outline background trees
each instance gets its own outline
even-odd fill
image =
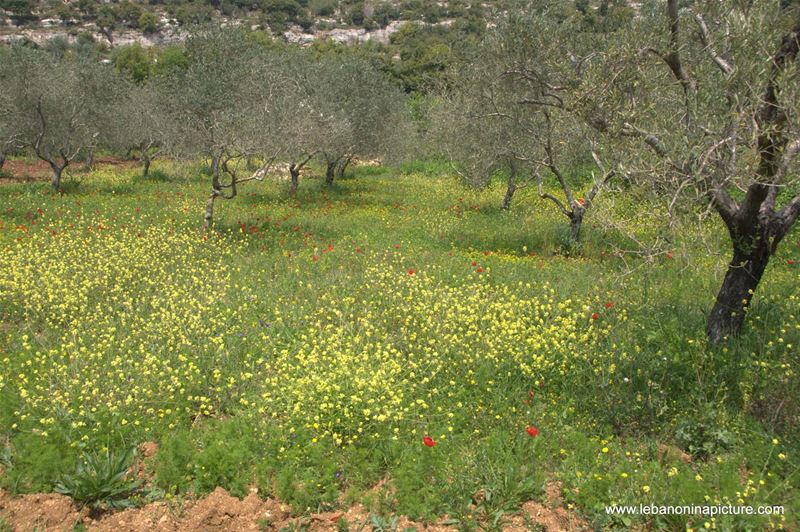
[[[343,172],[353,157],[374,158],[394,150],[411,128],[403,91],[368,60],[355,54],[323,53],[275,46],[239,29],[209,27],[197,29],[181,50],[173,46],[156,55],[135,46],[121,50],[115,69],[84,56],[75,57],[67,49],[60,53],[46,53],[18,47],[8,51],[2,105],[3,152],[19,145],[27,146],[52,167],[54,187],[60,186],[62,171],[81,153],[90,153],[98,145],[122,153],[137,153],[146,177],[153,159],[168,150],[182,155],[206,157],[209,161],[212,191],[205,212],[206,226],[212,223],[214,201],[219,197],[229,199],[237,195],[237,186],[245,181],[264,178],[271,163],[279,159],[288,161],[292,193],[296,192],[301,170],[317,155],[325,162],[328,185]]]
[[[48,163],[53,173],[51,184],[55,190],[60,188],[63,170],[82,152],[93,149],[97,143],[112,98],[113,72],[104,66],[81,58],[59,61],[45,53],[21,47],[14,47],[7,53],[5,64],[10,71],[3,81],[4,89],[9,96],[4,99],[4,123],[13,124],[16,131],[12,136],[22,145],[30,147],[38,158]]]
[[[142,85],[133,84],[125,80],[118,80],[120,87],[114,102],[115,112],[126,120],[108,120],[103,141],[104,145],[118,152],[135,154],[142,164],[142,175],[147,178],[153,159],[171,150],[178,141],[179,129],[170,116],[170,112],[167,106],[165,80],[159,78]]]
[[[598,155],[596,133],[586,125],[579,106],[583,81],[582,64],[589,55],[594,43],[569,20],[561,20],[556,12],[531,9],[511,13],[500,21],[497,28],[488,34],[474,56],[452,69],[442,96],[444,104],[437,113],[439,125],[435,129],[448,156],[459,164],[468,180],[476,185],[486,183],[494,172],[502,168],[508,175],[507,191],[502,207],[507,209],[518,185],[519,173],[537,176],[541,197],[553,202],[569,220],[572,239],[578,239],[585,214],[603,185],[612,175]],[[563,166],[580,164],[585,161],[597,166],[596,172],[588,172],[589,183],[570,183]],[[543,190],[542,182],[545,178],[554,181],[563,194],[562,199]],[[576,192],[585,187],[583,197]]]

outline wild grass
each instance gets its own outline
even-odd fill
[[[136,170],[96,170],[60,196],[43,183],[0,186],[0,437],[5,443],[2,485],[16,492],[51,490],[89,453],[121,453],[146,440],[161,444],[154,467],[156,484],[168,493],[207,493],[218,485],[241,497],[253,485],[307,513],[360,499],[387,522],[397,513],[426,520],[447,513],[465,529],[482,520],[498,524],[526,500],[543,498],[545,484],[559,482],[565,505],[598,526],[714,527],[728,529],[798,526],[798,418],[798,267],[789,263],[800,255],[791,234],[771,264],[749,314],[743,338],[715,349],[704,341],[704,320],[726,267],[727,250],[699,244],[723,242],[719,223],[687,220],[670,231],[648,199],[619,194],[600,196],[578,247],[566,246],[567,220],[527,188],[520,192],[510,212],[501,211],[502,183],[481,191],[466,189],[441,164],[413,163],[399,169],[358,167],[328,190],[318,178],[304,177],[297,197],[289,197],[286,183],[275,181],[250,185],[235,200],[217,203],[215,230],[208,235],[199,229],[208,183],[196,165],[157,160],[150,178],[142,179]],[[784,504],[785,517],[616,517],[605,513],[606,504]],[[641,243],[661,239],[661,251],[647,258],[614,255],[632,246],[631,234]],[[692,456],[686,464],[677,449]]]

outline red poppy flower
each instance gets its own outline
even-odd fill
[[[595,320],[599,319],[600,317],[601,316],[597,313],[593,313],[591,316],[592,319]]]
[[[318,261],[319,257],[316,255],[315,254],[312,258],[314,262]]]
[[[409,268],[407,272],[409,276],[410,275],[413,275],[417,272],[412,268]]]
[[[787,260],[787,264],[789,265],[793,265],[797,262],[794,261],[796,260],[791,259]]]
[[[482,273],[483,272],[483,268],[482,267],[478,267],[475,271],[478,273]]]
[[[533,437],[537,437],[539,433],[539,432],[538,428],[534,426],[529,426],[531,427],[527,427],[526,431],[529,436]]]
[[[585,202],[584,198],[580,198],[576,201],[582,206],[585,206]]]
[[[614,307],[614,303],[611,301],[609,301],[605,303],[605,307],[606,309],[610,309]]]
[[[400,244],[395,244],[394,247],[396,249],[400,249]]]
[[[356,253],[360,253],[361,252],[361,248],[357,247],[355,250]]]
[[[672,260],[673,258],[673,253],[670,251],[669,250],[666,254],[666,258],[669,260]]]
[[[437,442],[432,439],[431,437],[427,436],[426,435],[423,439],[423,444],[428,447],[433,447],[437,445]]]
[[[477,262],[476,261],[472,261],[471,264],[472,268],[473,267],[477,266]]]

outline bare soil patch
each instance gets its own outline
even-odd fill
[[[35,159],[24,160],[6,160],[2,170],[3,174],[0,178],[0,184],[37,182],[44,181],[49,181],[52,176],[52,171],[47,162]],[[104,156],[94,158],[93,168],[109,167],[126,169],[138,166],[139,162],[135,160],[126,160],[116,157]],[[65,171],[73,175],[85,175],[87,171],[82,161],[70,164]]]
[[[362,504],[355,504],[346,509],[298,517],[290,515],[289,506],[273,499],[261,500],[255,489],[241,501],[221,488],[202,498],[186,501],[181,504],[160,501],[137,508],[92,515],[87,508],[80,508],[68,497],[57,494],[32,494],[15,497],[0,489],[0,516],[16,531],[44,530],[49,531],[71,531],[76,524],[82,524],[88,530],[106,532],[163,531],[197,531],[201,532],[279,530],[288,526],[301,527],[311,531],[335,531],[340,520],[346,520],[352,530],[372,530],[369,511]],[[590,530],[589,524],[561,506],[552,507],[553,499],[546,504],[533,501],[525,503],[519,513],[508,518],[502,526],[504,530],[515,531],[530,530],[530,525],[535,524],[547,531],[569,531]],[[439,522],[428,525],[414,522],[402,516],[398,521],[398,530],[412,528],[421,531],[450,531],[458,528],[442,524],[448,519],[444,516]],[[553,492],[548,486],[548,496]]]

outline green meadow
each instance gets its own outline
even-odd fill
[[[201,496],[220,486],[241,498],[252,488],[289,504],[298,515],[364,503],[375,515],[431,522],[446,514],[458,529],[498,528],[528,500],[545,501],[546,488],[556,486],[564,507],[597,528],[760,530],[799,527],[798,432],[800,384],[797,374],[799,259],[796,232],[789,235],[765,274],[739,340],[715,346],[707,344],[704,325],[728,263],[724,227],[713,218],[666,227],[658,207],[632,193],[602,192],[588,211],[580,244],[570,239],[567,219],[530,187],[519,191],[510,210],[502,211],[503,182],[478,191],[464,186],[444,164],[422,162],[393,167],[356,167],[331,187],[324,186],[320,167],[301,177],[298,195],[290,197],[287,183],[273,178],[243,186],[237,199],[217,201],[213,231],[201,231],[209,168],[192,163],[157,161],[147,179],[135,168],[105,166],[67,179],[61,195],[44,182],[0,184],[0,434],[3,488],[14,493],[62,491],[85,503],[115,506]],[[606,505],[639,504],[784,505],[784,516],[609,516]],[[159,453],[144,463],[151,480],[136,487],[115,473],[143,459],[135,450],[144,442],[157,442]],[[661,242],[648,253],[632,253],[638,242]],[[106,485],[85,479],[98,469],[106,473]],[[584,181],[576,171],[573,185],[580,190]]]

